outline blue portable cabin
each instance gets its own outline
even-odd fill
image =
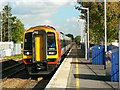
[[[95,45],[92,49],[92,64],[101,65],[105,65],[105,50],[103,49],[105,49],[103,45]]]

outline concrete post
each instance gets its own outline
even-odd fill
[[[0,36],[1,40],[0,40],[2,43],[2,9],[0,12],[0,35],[1,37]]]
[[[87,46],[87,33],[85,33],[85,58],[87,61],[87,55],[88,51]]]
[[[120,88],[120,19],[119,21],[119,90]]]

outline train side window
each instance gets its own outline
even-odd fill
[[[60,42],[61,49],[62,48],[64,47],[64,43],[62,39]]]
[[[63,45],[65,48],[66,44],[66,41],[64,39],[63,41]]]

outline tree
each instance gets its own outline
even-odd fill
[[[89,15],[90,13],[89,17],[90,15],[90,41],[94,43],[100,44],[100,43],[104,42],[104,2],[78,2],[80,5],[80,6],[76,7],[76,9],[80,10],[80,7],[82,5],[84,7],[85,7],[89,8],[90,12]],[[120,2],[107,2],[107,34],[108,38],[107,38],[108,40],[106,41],[110,42],[114,41],[118,36],[118,21],[120,17],[120,9],[119,11],[120,6]],[[86,19],[86,14],[85,10],[80,11],[83,13],[84,13]]]
[[[76,36],[75,39],[76,44],[80,45],[81,36]]]
[[[11,14],[11,10],[12,8],[10,6],[6,5],[5,7],[4,5],[2,16],[2,33],[3,41],[11,41],[11,40],[16,43],[19,42],[23,41],[22,40],[23,33],[25,29],[24,30],[24,26],[22,22],[14,16]]]
[[[107,4],[107,29],[108,33],[107,31],[108,35],[108,42],[115,41],[113,40],[118,40],[118,20],[120,20],[120,2],[110,2],[108,3]]]
[[[10,36],[9,33],[10,35],[9,30],[10,30],[9,26],[12,22],[13,20],[10,19],[12,18],[11,15],[12,17],[11,10],[11,6],[10,8],[7,4],[3,9],[2,18],[2,36],[3,34],[2,38],[3,36],[3,41],[8,41],[8,38],[11,38],[7,36]]]
[[[16,19],[16,21],[13,26],[12,29],[12,41],[14,41],[16,43],[21,42],[23,39],[24,29],[25,31],[23,23],[20,23],[22,22],[18,19]]]
[[[71,37],[72,41],[74,40],[74,36],[71,34],[66,34],[66,36]]]

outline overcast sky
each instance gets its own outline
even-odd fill
[[[0,8],[1,8],[8,3],[12,8],[12,14],[14,15],[21,20],[24,24],[26,29],[27,29],[34,26],[39,25],[50,25],[56,28],[57,31],[62,32],[66,34],[70,33],[74,35],[74,36],[81,35],[81,31],[83,31],[84,27],[84,25],[85,21],[79,18],[80,13],[80,12],[75,9],[74,6],[77,5],[76,0],[44,0],[4,0],[0,1]],[[79,23],[78,20],[78,18],[79,19]]]

